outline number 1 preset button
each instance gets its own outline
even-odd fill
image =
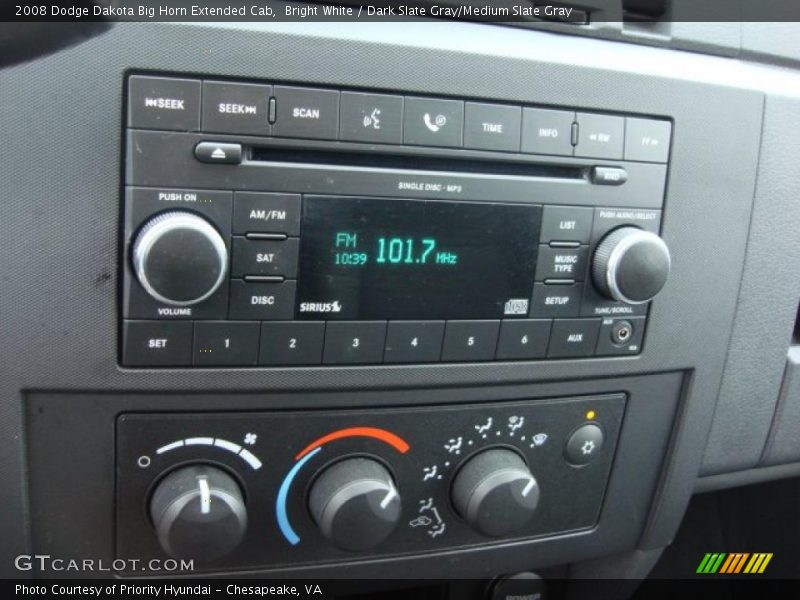
[[[261,338],[259,364],[266,365],[312,365],[321,363],[325,328],[325,322],[263,322],[261,326]]]
[[[384,358],[385,363],[411,363],[436,362],[440,358],[445,325],[445,321],[395,321],[389,323],[387,331]]]
[[[387,325],[386,321],[341,321],[337,322],[328,322],[326,328],[323,358],[323,364],[373,364],[382,362]]]

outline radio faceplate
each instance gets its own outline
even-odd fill
[[[122,363],[128,366],[225,366],[414,363],[449,361],[522,360],[636,354],[641,351],[649,300],[665,281],[670,257],[659,237],[666,166],[661,151],[642,154],[630,144],[669,144],[669,122],[570,112],[569,148],[531,142],[548,127],[517,130],[517,145],[490,152],[484,136],[468,136],[438,144],[435,134],[412,144],[403,137],[366,144],[333,127],[332,141],[321,140],[309,127],[278,127],[284,106],[280,96],[267,96],[241,119],[267,118],[268,126],[255,131],[206,114],[230,102],[209,107],[191,94],[180,103],[176,97],[200,86],[200,81],[131,76],[125,189]],[[345,103],[346,92],[302,88],[297,97],[307,101],[326,98],[306,115],[329,114],[332,95]],[[452,126],[458,113],[468,131],[470,114],[486,119],[495,108],[514,121],[508,106],[487,105],[479,112],[469,109],[444,118]],[[157,99],[173,99],[171,110],[198,111],[197,121],[168,111]],[[217,95],[245,93],[234,83],[214,88]],[[247,94],[273,93],[271,86],[247,86]],[[613,248],[602,246],[611,231],[621,230]],[[597,248],[612,260],[598,272]],[[547,111],[525,108],[519,115],[550,116]],[[580,154],[620,157],[613,161],[582,158]],[[211,136],[187,132],[200,128],[222,133]],[[549,147],[562,156],[533,155]],[[628,121],[637,140],[625,134]],[[509,130],[498,124],[487,132]]]

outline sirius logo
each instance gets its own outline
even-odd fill
[[[339,301],[332,301],[334,302],[314,303],[300,303],[300,312],[303,313],[309,312],[316,313],[340,313],[343,307]]]

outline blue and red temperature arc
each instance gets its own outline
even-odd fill
[[[395,448],[399,453],[404,454],[411,448],[407,442],[395,434],[384,429],[369,427],[352,427],[334,431],[315,440],[298,453],[295,457],[295,463],[285,477],[280,486],[276,502],[276,515],[279,527],[286,539],[293,545],[299,544],[300,539],[289,522],[287,507],[287,500],[291,485],[300,470],[307,463],[322,450],[324,445],[330,442],[351,437],[367,437],[379,440]]]

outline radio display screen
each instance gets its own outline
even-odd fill
[[[527,316],[533,285],[542,208],[538,205],[314,196],[304,196],[296,316],[301,319],[350,320],[469,319],[493,319]]]

